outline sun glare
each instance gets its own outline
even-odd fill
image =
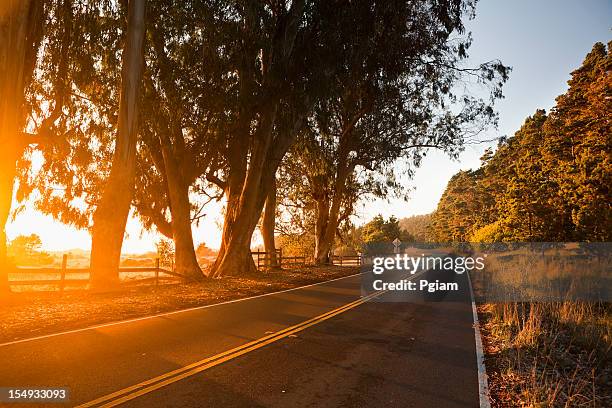
[[[13,220],[6,225],[7,238],[11,240],[20,235],[37,234],[41,238],[43,250],[56,252],[77,249],[89,250],[91,245],[91,236],[87,230],[80,230],[62,223],[34,209],[31,203],[26,203],[26,209]],[[155,251],[155,243],[161,238],[157,233],[144,231],[141,223],[135,217],[130,217],[127,224],[122,253],[137,254]],[[203,241],[208,247],[219,248],[221,241],[221,232],[218,226],[218,222],[212,217],[206,217],[198,225],[193,227],[194,242],[196,246]],[[261,238],[256,237],[253,244],[257,245]],[[211,214],[219,213],[212,210]]]

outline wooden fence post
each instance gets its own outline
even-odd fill
[[[278,268],[281,269],[282,269],[282,262],[283,256],[282,251],[282,247],[280,248],[279,249],[277,264],[278,262]]]
[[[67,265],[67,260],[68,256],[67,254],[63,254],[62,259],[62,265],[60,275],[60,291],[63,292],[65,288],[65,281]]]
[[[155,285],[157,286],[159,285],[159,281],[160,263],[160,259],[158,258],[156,258],[155,263]]]

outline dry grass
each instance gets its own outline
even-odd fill
[[[518,253],[506,252],[498,254],[490,254],[486,259],[484,272],[476,273],[474,277],[475,290],[497,302],[512,301],[530,302],[578,299],[589,300],[605,298],[611,284],[612,258],[608,257],[604,258],[586,257],[558,250],[550,252],[544,256],[538,253]]]
[[[610,366],[610,352],[612,348],[612,306],[608,303],[595,301],[609,288],[610,257],[589,257],[579,253],[576,248],[566,247],[541,253],[524,250],[492,254],[487,258],[485,272],[475,277],[475,291],[484,297],[486,303],[478,307],[481,316],[486,358],[493,407],[612,407],[612,370]]]
[[[612,316],[609,304],[565,301],[553,303],[516,303],[488,304],[478,307],[483,321],[483,334],[493,407],[612,407],[612,371],[610,367],[610,353],[612,346]]]

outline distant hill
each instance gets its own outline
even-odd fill
[[[14,264],[21,267],[60,267],[62,263],[62,258],[64,254],[68,254],[67,264],[69,268],[88,268],[90,264],[90,250],[78,248],[74,248],[60,251],[45,251],[46,258],[46,262],[42,263],[33,257],[25,259],[21,259]],[[131,253],[122,253],[120,267],[136,267],[145,266],[149,267],[155,265],[155,260],[159,255],[153,251],[135,254]],[[198,257],[205,264],[209,263],[216,257],[217,251],[209,248],[203,245],[199,245],[197,253]]]
[[[90,254],[90,250],[86,249],[78,248],[72,248],[74,249],[70,249],[58,251],[47,251],[50,255],[54,256],[58,256],[60,257],[64,254],[69,254],[78,257],[85,257],[89,258]]]
[[[405,218],[400,219],[399,224],[400,228],[404,230],[413,235],[417,242],[427,242],[431,240],[431,235],[429,229],[431,214],[426,214],[422,215],[417,215]]]
[[[89,267],[90,261],[90,250],[78,248],[71,249],[60,251],[47,251],[49,255],[53,258],[53,264],[50,266],[60,266],[63,254],[68,254],[68,268],[85,268]],[[150,266],[154,265],[154,259],[158,257],[157,252],[145,252],[147,253],[133,254],[121,254],[121,266]]]

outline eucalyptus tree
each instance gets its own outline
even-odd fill
[[[148,46],[145,55],[146,66],[143,97],[138,168],[138,180],[134,205],[145,227],[155,227],[159,232],[174,240],[176,271],[190,280],[201,280],[204,276],[198,264],[194,248],[191,224],[201,216],[202,205],[197,205],[197,197],[211,194],[211,198],[217,197],[205,179],[206,171],[218,163],[218,152],[224,136],[220,128],[226,104],[225,95],[227,84],[223,77],[225,64],[213,63],[202,58],[202,52],[219,45],[219,39],[207,28],[214,24],[209,7],[205,7],[197,1],[184,2],[181,7],[176,7],[173,1],[162,0],[149,2]]]
[[[37,208],[63,222],[79,228],[93,227],[92,267],[96,286],[116,282],[126,216],[132,203],[147,228],[155,224],[159,232],[175,240],[177,269],[191,280],[203,277],[194,255],[190,224],[190,205],[188,191],[190,186],[206,193],[197,182],[204,169],[208,148],[215,137],[208,137],[213,124],[206,112],[223,112],[220,106],[221,98],[211,98],[215,78],[203,77],[216,69],[200,59],[202,42],[208,41],[199,27],[210,25],[203,21],[197,1],[176,7],[175,1],[147,1],[146,27],[139,23],[136,30],[129,32],[129,3],[112,1],[96,2],[85,1],[72,4],[74,33],[66,42],[68,50],[79,50],[69,56],[65,82],[71,90],[65,101],[62,129],[69,130],[59,143],[52,144],[43,153],[44,162],[34,177],[23,166],[20,182],[22,197],[38,189]],[[53,58],[55,50],[45,49],[39,64],[36,95],[43,95],[54,71]],[[49,37],[51,44],[57,43],[58,33],[51,30]],[[142,45],[127,41],[142,35]],[[121,80],[127,69],[132,77],[127,81]],[[208,101],[216,103],[215,110],[211,111]],[[142,82],[134,77],[142,70]],[[179,136],[183,131],[185,135],[182,146]],[[116,100],[122,101],[118,110]]]
[[[112,98],[107,85],[115,79],[107,73],[100,82],[92,75],[94,64],[112,64],[112,60],[96,60],[96,54],[87,52],[94,48],[111,47],[117,31],[110,28],[101,11],[113,9],[110,3],[94,4],[88,1],[58,0],[45,1],[28,0],[4,2],[0,8],[0,56],[0,100],[2,149],[0,153],[0,191],[1,233],[0,258],[2,281],[6,279],[5,237],[4,233],[5,223],[10,212],[17,213],[24,205],[12,206],[12,199],[21,204],[28,198],[33,198],[31,193],[36,189],[39,194],[33,199],[37,209],[67,223],[80,227],[88,226],[87,209],[89,205],[83,192],[100,178],[91,164],[97,162],[103,164],[103,152],[96,158],[93,146],[103,145],[104,124],[94,118],[109,117],[102,109],[93,110],[95,98],[107,100]],[[86,97],[90,90],[92,99]]]
[[[35,145],[30,144],[21,157],[17,166],[18,186],[15,196],[21,202],[30,197],[37,209],[67,224],[80,228],[91,227],[92,215],[96,212],[92,252],[93,284],[103,286],[117,281],[120,251],[125,227],[122,214],[130,210],[131,194],[129,184],[131,168],[134,164],[136,103],[138,99],[139,76],[142,54],[144,4],[142,0],[126,2],[57,0],[46,2],[40,44],[33,62],[31,79],[25,91],[24,116],[24,127],[37,135]],[[104,234],[113,231],[114,239]],[[112,219],[119,221],[111,228]]]
[[[54,17],[58,21],[66,17],[58,11],[57,2],[36,0],[6,0],[0,6],[0,144],[2,148],[0,152],[0,292],[9,292],[8,275],[9,266],[7,260],[5,227],[12,208],[15,180],[18,174],[20,161],[25,153],[33,146],[41,144],[53,131],[53,126],[60,113],[63,92],[57,88],[55,103],[50,106],[50,114],[42,120],[34,133],[26,131],[29,117],[28,89],[31,85],[48,17],[51,9],[55,8]],[[65,49],[57,55],[57,60],[61,65],[65,60]]]
[[[387,197],[392,194],[402,195],[402,187],[398,180],[398,159],[402,159],[407,177],[420,164],[428,148],[438,148],[455,157],[467,139],[472,138],[485,127],[495,123],[496,116],[492,107],[495,99],[501,96],[501,88],[507,77],[509,69],[496,60],[471,68],[464,63],[471,40],[464,32],[463,20],[473,15],[474,4],[470,2],[441,4],[397,2],[391,5],[373,3],[345,12],[361,25],[349,38],[349,42],[339,54],[338,68],[328,84],[328,96],[317,101],[298,143],[292,151],[291,166],[298,167],[288,173],[295,176],[292,186],[303,191],[312,204],[309,208],[316,213],[315,232],[315,259],[318,264],[327,262],[340,223],[351,215],[356,201],[363,196]],[[459,86],[469,79],[487,87],[490,95],[483,99],[464,93]]]
[[[144,57],[145,19],[146,0],[129,0],[127,25],[122,56],[121,88],[117,121],[117,126],[111,170],[108,179],[104,183],[102,194],[93,216],[91,262],[92,286],[102,287],[115,284],[118,279],[118,271],[123,240],[128,217],[134,193],[139,108]]]
[[[39,53],[33,78],[28,89],[27,107],[30,125],[46,135],[36,152],[30,151],[20,161],[16,197],[19,202],[30,197],[36,209],[76,228],[89,228],[92,223],[92,216],[102,195],[103,185],[109,175],[113,157],[113,148],[119,115],[116,101],[120,99],[121,61],[127,22],[127,3],[112,1],[86,1],[60,0],[58,5],[49,11],[45,27],[43,44]],[[44,125],[52,120],[50,127]]]
[[[176,264],[191,279],[202,275],[195,259],[189,221],[189,186],[207,193],[197,181],[205,166],[205,153],[216,136],[208,137],[213,123],[206,112],[223,112],[221,97],[211,98],[216,79],[208,76],[203,87],[205,74],[220,72],[202,60],[197,48],[210,39],[198,27],[210,25],[202,20],[203,13],[193,13],[195,7],[173,7],[173,1],[148,1],[147,27],[140,25],[129,33],[129,2],[105,1],[101,2],[64,0],[62,4],[72,17],[69,23],[58,11],[52,11],[46,26],[46,35],[29,94],[32,105],[28,107],[36,127],[47,113],[49,99],[54,112],[53,137],[42,152],[41,160],[26,155],[20,164],[18,199],[32,198],[37,209],[77,228],[92,228],[94,238],[92,256],[95,284],[103,286],[116,281],[120,252],[129,204],[133,203],[146,226],[157,225],[159,231],[177,241]],[[186,151],[182,151],[177,135],[185,131]],[[167,221],[162,215],[171,210],[180,222]],[[61,96],[62,106],[53,104],[59,89],[67,90]],[[134,201],[132,176],[137,170],[138,181]],[[134,57],[138,52],[146,67],[138,67]],[[144,74],[143,88],[135,76],[140,69]],[[175,11],[173,18],[159,19],[167,11]],[[144,45],[134,44],[135,34],[141,35]],[[122,74],[133,74],[129,81],[122,81]],[[187,35],[195,32],[194,40],[186,42]],[[213,111],[206,101],[216,104]],[[115,237],[100,238],[109,233]],[[170,205],[171,194],[176,204]],[[119,110],[116,100],[122,101]],[[31,167],[39,167],[35,173]]]
[[[293,132],[274,132],[282,101],[294,99],[305,111],[320,88],[311,83],[321,79],[313,73],[321,74],[322,62],[330,59],[323,55],[313,58],[323,47],[320,36],[327,31],[322,25],[320,9],[329,7],[329,3],[297,0],[263,2],[237,1],[220,9],[218,22],[214,27],[227,38],[220,50],[210,54],[229,63],[226,76],[233,81],[227,93],[227,100],[232,103],[226,127],[227,138],[223,147],[224,162],[219,172],[210,172],[208,179],[214,182],[224,191],[227,201],[220,252],[212,270],[213,276],[250,272],[256,269],[250,254],[250,243],[279,163],[296,136]],[[300,113],[293,118],[293,127],[298,127],[306,113]]]
[[[294,180],[288,176],[294,168],[291,162],[292,157],[285,156],[279,167],[282,171],[276,171],[268,187],[263,212],[260,219],[259,228],[263,239],[264,249],[269,260],[268,266],[275,268],[279,266],[279,260],[277,259],[275,234],[277,230],[277,220],[281,214],[278,210],[278,206],[279,202],[286,205],[289,201],[285,195],[290,191],[295,191],[290,184]],[[283,103],[275,125],[274,132],[280,133],[299,134],[305,125],[305,121],[294,122],[294,118],[302,114],[304,107],[298,104],[294,105],[290,103]],[[297,224],[293,225],[304,232],[303,226]],[[289,222],[298,221],[297,216]]]
[[[329,105],[330,97],[341,95],[340,89],[348,82],[336,83],[337,79],[352,75],[360,83],[366,81],[382,88],[394,78],[404,78],[422,72],[421,77],[425,84],[406,80],[417,99],[419,86],[423,93],[420,97],[441,105],[437,98],[450,92],[447,71],[460,72],[453,66],[445,68],[446,63],[454,63],[453,55],[465,56],[465,43],[450,41],[451,34],[464,30],[462,20],[473,13],[474,1],[356,1],[278,0],[265,3],[259,2],[237,1],[222,9],[216,29],[235,34],[221,50],[229,55],[232,67],[228,72],[235,80],[235,85],[229,93],[238,103],[229,124],[224,166],[213,178],[226,193],[227,201],[221,250],[212,271],[215,276],[254,270],[249,251],[250,242],[280,162],[310,117],[315,104]],[[296,113],[287,131],[275,131],[279,115],[285,105]],[[449,120],[429,125],[440,134],[455,125]],[[344,125],[353,123],[354,115],[363,109],[355,101],[348,109],[358,108]],[[463,116],[475,115],[469,106]],[[359,101],[358,92],[351,99]],[[488,67],[490,72],[501,67]]]

